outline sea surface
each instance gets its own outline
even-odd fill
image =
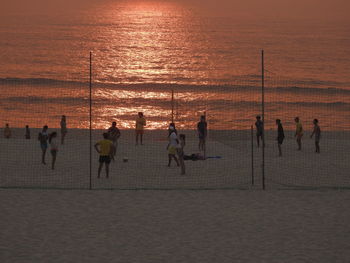
[[[256,115],[262,115],[262,79],[261,50],[264,49],[265,86],[265,116],[266,128],[273,129],[275,119],[280,118],[287,129],[294,129],[294,116],[299,116],[307,129],[311,129],[313,119],[317,117],[323,130],[350,130],[350,45],[350,23],[336,21],[284,19],[270,16],[264,18],[242,17],[204,13],[179,1],[97,1],[78,10],[69,10],[52,13],[18,11],[2,14],[0,20],[0,125],[7,123],[12,127],[23,127],[27,124],[34,128],[47,124],[51,127],[58,127],[61,114],[67,115],[69,128],[89,128],[89,104],[90,50],[92,54],[92,118],[93,128],[104,128],[115,120],[120,128],[133,128],[137,112],[143,111],[147,119],[149,129],[165,128],[172,119],[182,128],[193,128],[201,115],[206,114],[211,129],[250,129]]]

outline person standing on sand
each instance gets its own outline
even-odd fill
[[[49,141],[51,148],[52,162],[51,169],[54,170],[56,159],[57,154],[58,150],[57,137],[57,132],[52,132],[49,136]]]
[[[64,144],[64,140],[67,133],[67,132],[66,116],[65,115],[62,115],[60,123],[61,129],[61,142],[62,146]]]
[[[135,129],[136,135],[136,145],[138,145],[138,139],[140,135],[140,142],[142,146],[143,144],[143,138],[144,130],[144,126],[146,126],[146,120],[142,112],[139,112],[136,121],[136,131]]]
[[[48,127],[49,126],[45,125],[42,130],[43,131],[39,133],[38,138],[42,152],[42,164],[46,165],[45,158],[46,153],[48,146],[47,139],[48,141]]]
[[[203,115],[200,117],[200,121],[197,124],[197,130],[199,141],[198,147],[201,152],[201,150],[205,151],[206,144],[207,130],[207,123],[205,117],[205,115]]]
[[[10,139],[12,133],[8,123],[6,123],[4,130],[4,138],[9,139]]]
[[[28,125],[26,125],[25,130],[25,139],[30,139],[30,130]]]
[[[279,153],[279,155],[281,158],[282,154],[281,146],[285,137],[283,127],[281,123],[281,120],[280,119],[276,119],[276,124],[278,127],[277,131],[278,135],[277,138]]]
[[[295,136],[297,140],[298,148],[298,149],[300,152],[302,147],[301,140],[303,136],[303,128],[301,123],[299,117],[296,117],[295,119],[296,127],[296,131]]]
[[[318,119],[314,119],[313,121],[314,127],[313,131],[310,137],[311,138],[312,138],[314,134],[315,136],[315,146],[316,150],[315,151],[316,153],[320,153],[320,148],[319,144],[321,135],[321,130],[319,125],[318,124]]]
[[[114,148],[113,157],[114,155],[115,157],[118,144],[118,140],[121,135],[120,131],[116,126],[116,122],[112,122],[112,126],[108,129],[107,135],[108,133],[108,138],[113,144],[113,150]]]
[[[256,116],[256,120],[255,124],[257,132],[256,134],[257,138],[257,143],[259,149],[260,146],[260,137],[262,141],[264,144],[263,133],[263,123],[261,119],[261,116],[257,115],[259,116]]]
[[[177,154],[179,158],[179,161],[181,169],[181,175],[184,175],[185,173],[184,153],[185,141],[185,134],[180,134],[179,137],[179,143],[177,147]]]
[[[169,134],[168,136],[169,142],[167,146],[168,154],[168,167],[170,167],[172,159],[174,159],[178,167],[179,165],[180,167],[178,160],[176,156],[177,150],[177,149],[179,142],[177,137],[177,133],[174,122],[169,125]]]
[[[96,143],[94,146],[97,152],[100,154],[99,159],[98,178],[100,178],[100,174],[104,163],[105,163],[106,174],[106,178],[109,178],[109,165],[111,161],[111,157],[112,158],[115,151],[114,148],[113,143],[112,141],[107,138],[109,138],[109,134],[107,133],[103,133],[103,137],[104,139]]]

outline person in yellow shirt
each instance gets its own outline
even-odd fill
[[[144,126],[146,126],[146,120],[142,112],[139,112],[136,121],[136,125],[135,129],[136,133],[136,145],[138,145],[138,139],[140,135],[140,142],[142,146],[143,144],[143,140]]]
[[[100,174],[104,163],[105,163],[106,171],[106,178],[110,177],[109,176],[109,165],[111,161],[111,158],[113,158],[114,148],[113,143],[112,141],[108,139],[109,135],[108,133],[103,133],[103,138],[105,139],[98,141],[94,146],[97,152],[100,154],[99,159],[98,178],[100,178]]]
[[[301,141],[303,134],[303,128],[301,123],[299,117],[296,117],[295,119],[296,127],[296,131],[295,136],[297,140],[298,148],[299,152],[301,149]]]

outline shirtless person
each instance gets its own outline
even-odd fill
[[[111,142],[112,141],[114,148],[113,146],[114,151],[112,156],[115,156],[118,144],[118,140],[121,135],[120,131],[116,126],[116,122],[113,122],[111,127],[108,130],[108,138]]]
[[[295,136],[297,140],[298,148],[299,152],[301,149],[301,141],[303,134],[303,128],[301,123],[299,117],[296,117],[295,119],[296,127],[296,131]]]
[[[314,119],[313,121],[314,127],[313,131],[310,137],[311,138],[312,138],[314,134],[315,136],[315,145],[316,151],[314,152],[319,153],[320,153],[320,148],[319,144],[321,135],[321,130],[318,124],[318,119]]]

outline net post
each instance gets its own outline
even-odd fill
[[[253,125],[251,125],[251,183],[253,187],[254,185],[254,144],[253,139],[254,141],[253,130]]]
[[[92,53],[90,50],[89,69],[89,145],[90,143],[89,152],[89,190],[92,190]]]
[[[262,150],[262,187],[264,191],[265,189],[265,85],[264,66],[264,50],[262,50],[261,53],[261,62],[262,84],[262,120],[263,124],[262,126],[263,130],[262,137],[262,141],[263,145]]]

